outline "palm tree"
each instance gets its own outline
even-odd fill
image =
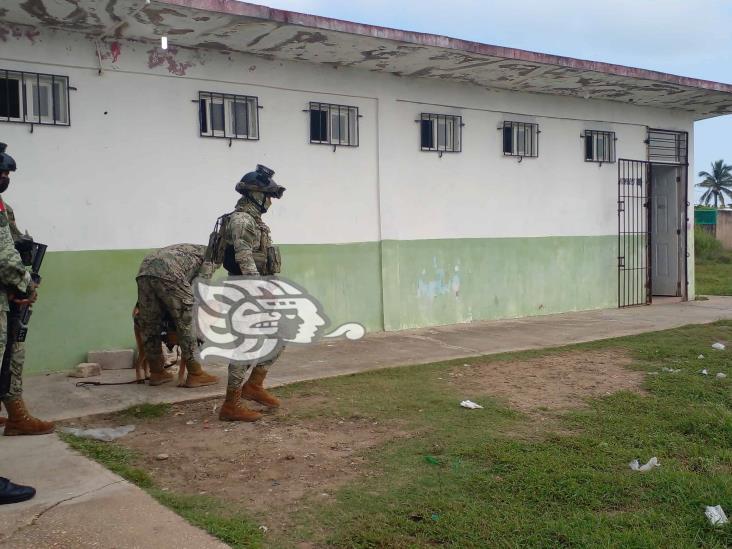
[[[714,200],[714,207],[718,208],[718,202],[721,202],[721,206],[725,208],[725,195],[732,200],[732,166],[724,164],[722,159],[712,163],[712,172],[703,171],[699,172],[698,176],[704,178],[702,182],[695,185],[706,189],[701,198],[701,202],[708,206],[712,199]]]

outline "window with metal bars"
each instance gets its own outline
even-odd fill
[[[504,155],[509,156],[530,157],[538,157],[539,147],[539,132],[538,124],[521,122],[504,121],[502,126],[498,129],[502,131],[502,145]]]
[[[585,162],[610,163],[616,162],[615,144],[616,140],[615,132],[609,131],[585,130],[583,136]]]
[[[359,147],[359,135],[358,122],[360,117],[358,107],[316,102],[310,102],[308,111],[310,119],[310,143],[337,146]]]
[[[0,121],[37,124],[66,126],[70,125],[69,87],[69,79],[65,76],[0,69]]]
[[[688,164],[688,133],[684,132],[668,130],[654,129],[649,128],[646,141],[648,152],[648,161],[660,163]]]
[[[427,113],[421,113],[419,122],[420,124],[420,146],[422,151],[433,151],[441,153],[446,152],[461,152],[461,144],[462,146],[461,133],[463,124],[461,116]]]
[[[199,92],[199,114],[200,136],[244,140],[259,140],[258,97],[241,95],[207,92]]]

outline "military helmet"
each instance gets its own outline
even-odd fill
[[[8,154],[5,151],[8,146],[4,143],[0,143],[0,172],[7,171],[16,171],[17,168],[16,163],[12,157]]]
[[[258,192],[273,196],[275,198],[281,198],[286,189],[276,183],[271,179],[275,172],[271,169],[262,165],[257,165],[255,171],[245,174],[235,188],[238,193],[243,194],[247,191]]]

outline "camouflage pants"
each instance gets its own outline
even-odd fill
[[[162,321],[166,310],[175,324],[182,359],[189,362],[195,359],[195,351],[197,343],[194,328],[192,315],[193,297],[191,286],[173,282],[154,277],[142,276],[137,279],[138,291],[139,323],[142,334],[144,348],[151,370],[162,362],[161,339],[160,335]]]
[[[245,381],[246,374],[251,364],[229,364],[228,369],[228,378],[227,387],[230,389],[239,389]],[[257,363],[256,366],[267,370],[278,360],[285,348],[283,345],[272,358],[261,363]]]
[[[22,374],[25,357],[25,344],[18,342],[13,344],[10,366],[11,375],[10,380],[10,385],[8,393],[2,397],[2,401],[6,403],[22,397]],[[6,347],[8,320],[6,311],[0,311],[0,359],[3,355]]]

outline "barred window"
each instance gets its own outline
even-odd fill
[[[421,150],[425,151],[450,152],[461,152],[461,146],[462,116],[426,113],[421,113],[420,120],[420,134]]]
[[[616,140],[615,132],[607,131],[585,130],[582,138],[584,142],[584,154],[586,162],[610,163],[614,163],[616,159],[615,144]]]
[[[200,136],[247,140],[259,140],[258,98],[253,96],[238,95],[209,92],[199,92],[199,114]]]
[[[503,152],[505,156],[534,157],[538,157],[539,145],[539,132],[538,124],[521,122],[504,121],[502,127],[498,130],[502,130]]]
[[[648,160],[652,162],[682,164],[688,164],[688,133],[670,130],[652,129],[649,128],[646,141],[648,152]]]
[[[0,121],[52,125],[68,126],[70,122],[69,101],[69,82],[68,77],[64,76],[18,71],[0,70]]]
[[[309,106],[310,126],[310,143],[340,146],[358,147],[359,141],[358,121],[360,117],[358,107],[316,102],[310,102]]]

